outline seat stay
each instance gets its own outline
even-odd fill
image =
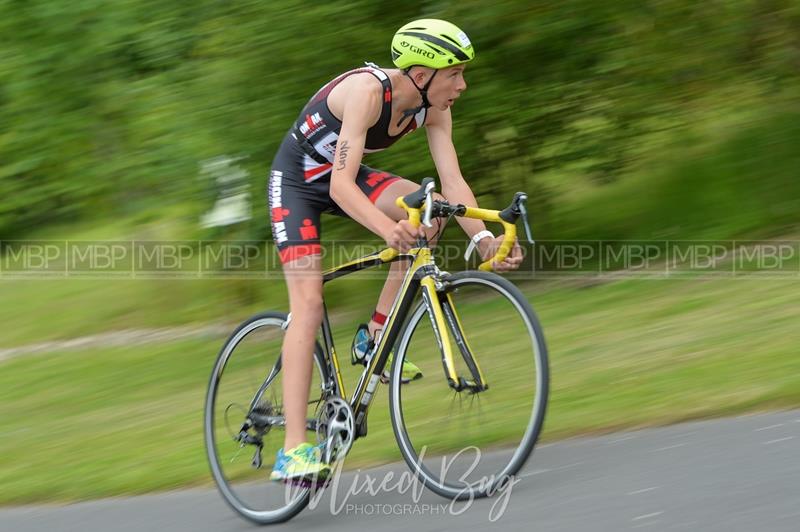
[[[279,356],[270,372],[252,398],[248,410],[249,413],[255,408],[266,390],[273,381],[279,372],[282,366],[282,360]]]

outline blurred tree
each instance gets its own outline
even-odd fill
[[[743,104],[731,89],[755,86],[766,95],[797,89],[800,64],[800,5],[794,0],[712,0],[701,3],[684,0],[622,0],[615,2],[497,0],[493,3],[443,0],[391,5],[367,0],[314,3],[300,0],[224,2],[201,0],[189,4],[172,0],[87,0],[80,2],[0,0],[0,238],[21,237],[32,227],[83,217],[104,218],[170,203],[187,203],[197,215],[210,207],[196,179],[198,162],[228,153],[246,155],[256,207],[251,235],[267,237],[267,222],[257,214],[266,173],[275,149],[304,102],[329,78],[368,59],[390,67],[388,42],[395,29],[410,19],[427,16],[453,19],[472,36],[478,59],[467,69],[468,92],[454,109],[456,142],[464,170],[480,199],[499,206],[511,191],[524,188],[538,197],[544,210],[556,201],[539,176],[557,171],[576,172],[598,187],[613,182],[636,165],[642,154],[659,148],[648,143],[651,134],[670,128],[684,129],[709,102],[721,109],[735,109]],[[370,163],[414,178],[432,173],[431,160],[418,156],[425,149],[424,135],[414,135],[397,148],[375,156]]]

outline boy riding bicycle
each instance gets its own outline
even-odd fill
[[[326,476],[330,467],[321,461],[320,452],[306,441],[306,412],[312,369],[312,351],[323,312],[320,234],[320,216],[323,212],[352,218],[385,240],[388,246],[407,252],[423,232],[432,239],[437,231],[413,227],[394,200],[419,188],[409,180],[361,165],[363,154],[388,148],[405,135],[424,125],[444,197],[451,202],[477,207],[475,197],[460,172],[452,137],[451,107],[467,87],[463,75],[466,63],[474,58],[474,50],[467,35],[450,22],[424,18],[404,25],[393,37],[391,49],[395,69],[383,69],[371,64],[342,74],[321,88],[309,101],[282,142],[271,167],[268,191],[273,236],[280,256],[288,289],[291,315],[282,349],[286,435],[271,476],[274,481]],[[359,327],[354,338],[351,358],[354,363],[364,363],[397,293],[407,264],[394,262],[370,322]],[[484,261],[492,257],[502,242],[502,237],[494,238],[480,219],[458,218],[459,224],[475,244]],[[493,266],[497,272],[517,269],[523,257],[516,243],[506,260]],[[404,383],[423,376],[411,362],[404,363],[402,376]]]

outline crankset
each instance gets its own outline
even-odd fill
[[[338,396],[330,396],[323,404],[319,414],[316,429],[318,443],[324,443],[322,460],[326,463],[331,464],[344,458],[349,451],[353,443],[355,435],[354,424],[354,417],[351,407],[345,400]]]

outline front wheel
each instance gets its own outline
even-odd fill
[[[440,302],[449,308],[446,333],[450,338],[458,381],[448,380],[444,374],[442,354],[432,326],[427,305],[423,300],[412,312],[398,339],[392,370],[390,404],[392,424],[402,455],[412,470],[427,487],[441,496],[461,500],[488,496],[503,488],[523,466],[531,453],[542,427],[548,396],[548,370],[547,351],[540,325],[528,301],[516,286],[493,272],[468,271],[449,276],[438,294]],[[400,381],[402,363],[407,358],[421,368],[425,378],[403,385]]]

